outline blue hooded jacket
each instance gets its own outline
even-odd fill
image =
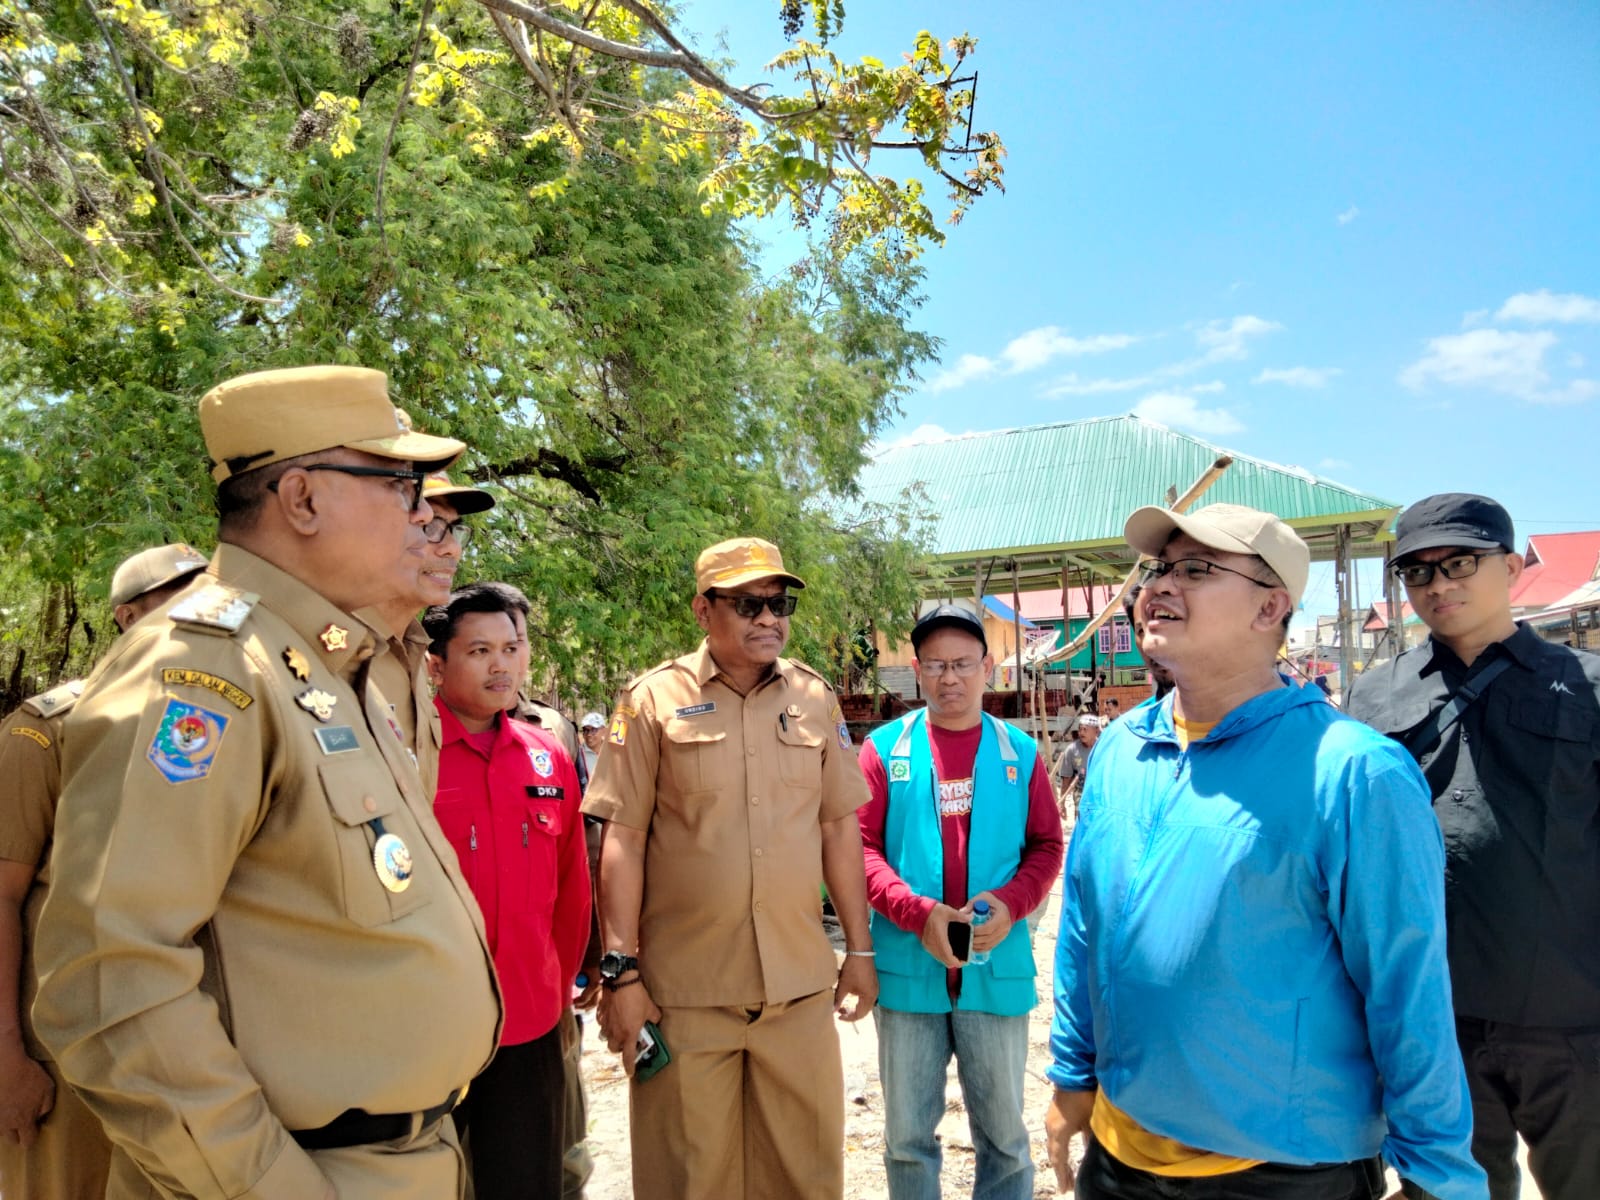
[[[1172,699],[1142,706],[1111,726],[1093,754],[1066,866],[1056,966],[1051,1081],[1066,1090],[1103,1089],[1108,1098],[1150,1131],[1221,1154],[1299,1165],[1351,1161],[1382,1153],[1404,1178],[1445,1200],[1483,1200],[1486,1178],[1470,1155],[1471,1110],[1455,1035],[1445,951],[1442,839],[1420,771],[1399,746],[1332,708],[1319,690],[1289,685],[1256,696],[1227,714],[1205,738],[1180,751],[1172,720]]]

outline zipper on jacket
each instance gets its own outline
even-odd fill
[[[473,852],[477,851],[477,838],[475,825],[469,825],[469,850]]]

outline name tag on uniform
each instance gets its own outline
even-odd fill
[[[555,799],[564,799],[564,787],[544,785],[526,785],[526,794],[531,798],[542,799],[546,798]]]
[[[360,746],[359,741],[352,727],[348,725],[317,727],[313,732],[324,754],[328,755],[358,750]]]
[[[680,707],[675,710],[675,716],[679,718],[692,717],[714,712],[716,708],[716,702],[704,702],[693,706]]]

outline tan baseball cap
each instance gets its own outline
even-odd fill
[[[146,549],[124,560],[115,571],[111,582],[110,601],[113,608],[132,601],[146,593],[184,579],[204,569],[208,564],[208,558],[187,544],[175,543]]]
[[[411,431],[388,396],[386,375],[381,371],[345,366],[315,366],[254,372],[229,380],[208,391],[199,403],[199,416],[215,480],[220,484],[232,476],[302,455],[341,446],[385,458],[414,462],[419,470],[443,469],[452,463],[466,450],[462,442]]]
[[[1240,505],[1217,503],[1183,515],[1155,505],[1137,508],[1125,522],[1124,536],[1130,547],[1152,557],[1159,557],[1174,534],[1181,531],[1207,547],[1226,552],[1257,556],[1267,563],[1285,585],[1295,605],[1299,605],[1308,580],[1310,555],[1309,547],[1290,526],[1272,514]]]
[[[702,594],[711,589],[727,589],[754,581],[774,578],[782,580],[789,586],[803,589],[806,585],[800,578],[785,571],[781,553],[774,544],[758,538],[739,538],[718,543],[701,552],[695,563],[696,591]]]
[[[428,476],[423,485],[423,497],[428,500],[445,499],[463,516],[487,511],[495,507],[496,501],[490,493],[484,490],[468,486],[454,486],[445,471],[438,471]]]

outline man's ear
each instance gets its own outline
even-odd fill
[[[692,610],[698,624],[703,631],[709,632],[711,601],[703,594],[695,594],[692,603]]]
[[[1281,629],[1284,621],[1293,611],[1293,604],[1286,590],[1279,588],[1271,588],[1266,594],[1258,610],[1257,616],[1252,623],[1252,628],[1275,632]]]
[[[444,660],[442,656],[430,651],[427,656],[427,670],[429,681],[436,689],[442,685],[442,681],[444,669]]]
[[[319,530],[328,497],[318,492],[319,483],[315,474],[301,469],[291,469],[282,476],[267,501],[274,504],[291,530],[304,536],[310,536]]]
[[[1508,583],[1514,586],[1522,574],[1525,567],[1525,560],[1523,556],[1514,552],[1509,552],[1504,556],[1508,577]]]

